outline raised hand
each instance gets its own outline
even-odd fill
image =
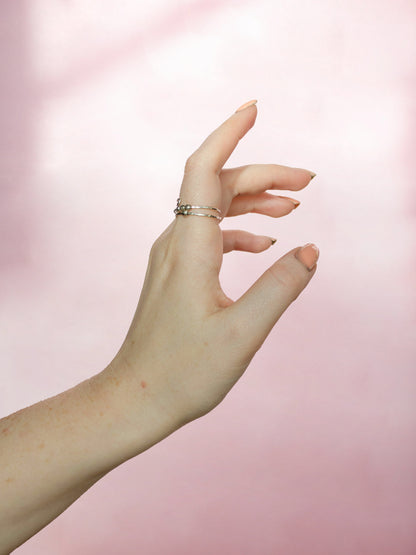
[[[129,373],[134,388],[151,398],[180,426],[207,413],[221,401],[240,377],[280,316],[298,296],[314,275],[319,252],[315,246],[297,247],[280,258],[236,301],[231,300],[220,287],[219,275],[224,253],[235,249],[253,252],[263,251],[272,244],[272,239],[239,230],[222,230],[218,218],[178,214],[152,246],[144,284],[136,312],[126,338],[112,365]],[[195,209],[189,211],[220,216],[227,217],[253,212],[275,217],[284,216],[296,207],[291,198],[268,194],[267,190],[286,189],[297,191],[307,186],[314,174],[305,169],[269,164],[222,169],[239,142],[255,123],[258,108],[252,104],[235,113],[210,134],[202,144],[187,160],[180,194],[181,204],[213,207],[219,210]]]

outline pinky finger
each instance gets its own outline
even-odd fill
[[[222,230],[223,238],[223,254],[234,250],[258,253],[267,249],[276,242],[272,237],[256,235],[242,230]]]

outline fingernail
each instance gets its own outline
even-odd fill
[[[277,239],[275,238],[269,237],[271,241],[271,244],[274,245],[276,243]]]
[[[311,177],[311,181],[317,174],[313,172],[310,172]]]
[[[251,106],[256,104],[257,102],[257,100],[252,100],[244,104],[237,109],[235,113],[239,112]]]
[[[297,259],[301,261],[310,272],[315,265],[319,257],[319,249],[313,243],[308,243],[302,247],[297,251],[295,255]]]
[[[279,196],[279,198],[290,200],[295,206],[294,210],[295,209],[300,205],[300,201],[299,201],[296,199],[291,198],[291,197],[277,195]]]

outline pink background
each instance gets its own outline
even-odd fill
[[[1,342],[0,352],[2,416],[69,388],[106,367],[122,343],[136,307],[152,243],[172,219],[186,159],[217,126],[247,100],[258,98],[258,118],[225,167],[254,163],[276,163],[307,168],[319,174],[307,189],[291,195],[303,202],[293,214],[280,220],[252,214],[227,220],[220,225],[278,237],[276,246],[260,254],[227,253],[221,274],[225,292],[235,299],[275,260],[295,246],[315,241],[321,252],[317,273],[308,287],[283,316],[240,381],[216,409],[110,473],[15,553],[32,555],[57,554],[284,555],[415,555],[416,547],[415,277],[416,7],[411,0],[224,1],[4,0],[1,4],[0,29],[1,98],[0,109]]]

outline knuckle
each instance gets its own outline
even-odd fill
[[[166,259],[166,255],[163,248],[158,240],[156,240],[153,244],[150,251],[149,258],[149,262],[151,266],[152,267],[157,266],[155,267],[160,267],[164,265]]]
[[[175,220],[154,242],[150,250],[149,257],[149,261],[152,268],[157,271],[160,278],[166,277],[179,270],[183,269],[183,263],[181,251],[181,243],[174,231]]]
[[[198,165],[198,159],[196,155],[196,153],[194,153],[188,157],[185,164],[185,174],[189,173],[195,170]]]
[[[293,271],[283,264],[274,266],[268,269],[269,273],[276,282],[278,287],[283,289],[292,301],[296,299],[300,292],[303,287],[301,277],[297,275],[297,273]]]
[[[166,231],[160,235],[154,242],[150,250],[150,260],[154,263],[161,265],[166,263],[169,256],[169,242],[168,237]]]
[[[186,161],[185,166],[185,174],[194,172],[199,171],[205,171],[209,170],[210,165],[206,155],[199,149],[194,152],[194,153],[190,155]]]
[[[158,258],[159,255],[161,250],[160,239],[158,239],[160,238],[156,239],[152,246],[150,250],[150,255],[151,259],[155,259]]]

